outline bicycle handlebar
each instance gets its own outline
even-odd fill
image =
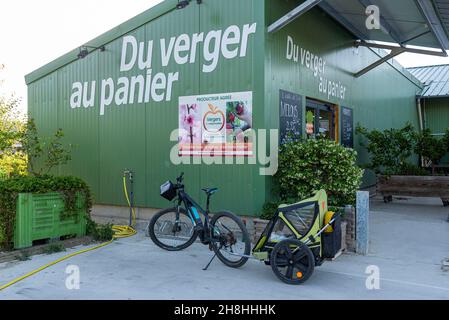
[[[177,182],[178,184],[182,184],[183,180],[184,172],[182,172],[180,176],[177,178]]]

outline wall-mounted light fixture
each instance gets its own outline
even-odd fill
[[[183,9],[189,5],[190,1],[188,0],[178,0],[178,3],[176,7],[178,9]]]
[[[191,0],[178,0],[178,3],[176,7],[178,9],[183,9],[189,5]],[[202,2],[202,0],[197,0],[197,4],[201,4]]]
[[[80,51],[78,55],[79,60],[80,59],[84,59],[90,53],[88,49],[94,49],[94,50],[98,49],[102,52],[106,51],[105,46],[98,47],[86,46],[82,46],[81,48],[80,46]]]

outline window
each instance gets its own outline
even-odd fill
[[[306,112],[306,132],[308,136],[315,137],[319,134],[321,134],[332,140],[336,140],[337,134],[337,123],[336,119],[337,111],[337,107],[334,105],[310,99],[307,99]]]

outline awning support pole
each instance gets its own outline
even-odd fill
[[[360,71],[354,74],[354,77],[358,78],[377,67],[391,59],[403,53],[407,52],[412,53],[429,55],[443,57],[448,57],[447,53],[444,51],[436,51],[421,49],[410,48],[406,47],[402,47],[387,45],[376,43],[370,43],[362,41],[356,41],[354,45],[357,47],[363,46],[364,47],[391,50],[391,52],[387,55],[376,62],[367,67]]]
[[[356,46],[354,47],[360,47],[360,46],[372,48],[382,49],[389,50],[400,49],[404,49],[405,52],[412,53],[428,55],[436,56],[441,57],[446,57],[449,55],[444,51],[437,51],[424,49],[405,47],[401,47],[390,45],[383,44],[379,43],[374,43],[362,41],[356,41],[354,45]]]
[[[272,24],[268,27],[268,32],[271,33],[275,32],[281,29],[293,21],[297,18],[311,9],[321,2],[323,0],[307,0],[307,1],[297,7],[281,18]]]
[[[354,77],[358,78],[372,70],[386,62],[391,59],[405,52],[406,51],[405,49],[401,47],[397,47],[397,48],[392,49],[390,53],[384,57],[360,71],[354,74]]]

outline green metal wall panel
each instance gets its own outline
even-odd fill
[[[118,78],[142,74],[137,66],[127,72],[120,72],[120,64],[123,39],[123,33],[116,30],[120,37],[105,44],[105,52],[95,51],[84,59],[76,60],[61,67],[51,74],[43,77],[39,72],[32,74],[29,97],[30,116],[35,117],[43,136],[51,133],[59,126],[66,132],[66,141],[77,146],[70,164],[59,169],[59,174],[73,174],[84,178],[93,189],[96,204],[125,205],[121,175],[126,168],[135,171],[135,202],[140,207],[163,207],[169,204],[159,196],[159,186],[166,180],[175,178],[181,171],[185,172],[186,184],[189,192],[196,198],[204,200],[200,187],[217,186],[222,191],[214,197],[214,209],[229,209],[245,215],[257,214],[264,201],[264,178],[258,175],[258,167],[245,165],[212,166],[200,165],[173,165],[170,160],[170,151],[177,143],[169,140],[171,132],[178,128],[178,97],[184,96],[249,91],[253,91],[253,103],[258,109],[253,116],[256,123],[263,124],[263,68],[255,67],[258,60],[263,65],[264,25],[263,7],[258,0],[243,1],[233,0],[225,1],[209,0],[200,5],[193,3],[182,10],[164,10],[164,14],[126,34],[134,36],[139,42],[153,40],[157,48],[153,53],[152,75],[161,72],[179,72],[180,79],[173,88],[172,101],[154,102],[117,106],[113,102],[103,116],[99,116],[100,88],[103,79],[113,78],[116,85]],[[203,43],[198,48],[197,60],[194,64],[177,65],[172,59],[167,67],[160,66],[161,54],[157,42],[162,38],[169,39],[174,36],[224,29],[233,24],[241,26],[258,22],[258,32],[249,40],[247,57],[227,61],[221,56],[217,69],[210,74],[202,73],[202,59]],[[71,85],[76,81],[89,82],[96,81],[95,108],[70,108]],[[56,114],[50,114],[49,108],[55,108]],[[123,29],[132,24],[132,20]],[[53,77],[59,81],[53,83]]]
[[[168,202],[159,196],[160,185],[169,179],[173,181],[181,172],[185,173],[185,181],[187,190],[194,198],[199,199],[201,186],[199,178],[201,167],[197,166],[175,166],[170,160],[170,152],[177,142],[170,141],[170,135],[174,129],[178,128],[179,117],[178,97],[199,94],[200,62],[197,58],[195,64],[177,65],[173,62],[165,68],[155,68],[152,73],[165,71],[172,72],[179,71],[182,78],[174,88],[172,101],[168,102],[149,103],[146,107],[147,111],[147,124],[145,134],[147,138],[146,147],[147,166],[146,206],[153,207],[162,207],[167,206]],[[190,5],[184,9],[175,11],[148,24],[145,29],[147,39],[160,39],[162,34],[166,39],[183,33],[192,34],[200,32],[200,24],[199,17],[200,6]],[[156,62],[161,60],[161,52],[156,50],[155,54]]]
[[[139,27],[134,20],[113,31],[119,38],[111,39],[110,33],[98,39],[107,39],[104,52],[95,51],[86,58],[65,65],[44,77],[44,69],[32,75],[29,87],[29,114],[35,118],[44,135],[52,134],[59,126],[67,133],[66,141],[78,145],[70,164],[59,169],[60,174],[74,174],[86,179],[94,191],[96,204],[126,205],[122,190],[122,173],[126,168],[135,171],[136,204],[145,207],[163,207],[169,204],[159,196],[159,186],[166,180],[175,178],[181,171],[185,172],[187,189],[194,197],[205,201],[200,188],[218,186],[221,192],[214,196],[213,210],[229,209],[245,215],[258,215],[263,204],[270,196],[272,179],[259,175],[259,165],[173,165],[170,160],[170,151],[177,142],[169,141],[170,133],[178,127],[178,97],[185,96],[248,91],[253,91],[253,120],[255,129],[277,129],[279,125],[279,89],[285,89],[308,97],[324,100],[354,109],[355,120],[370,128],[386,128],[403,125],[407,120],[417,124],[415,97],[420,88],[387,63],[357,80],[351,75],[378,58],[374,52],[364,48],[353,50],[351,36],[335,22],[316,8],[274,35],[267,35],[266,26],[296,6],[299,1],[221,0],[205,0],[200,6],[193,2],[183,10],[169,10],[159,7],[166,14],[150,16],[154,19]],[[104,116],[99,116],[100,88],[102,80],[112,77],[116,83],[118,77],[142,74],[136,67],[128,72],[120,72],[120,65],[123,34],[128,32],[140,41],[168,39],[172,36],[222,29],[234,24],[240,26],[257,22],[257,31],[248,44],[248,55],[244,58],[229,60],[221,58],[215,71],[211,73],[202,73],[203,62],[201,53],[193,64],[176,65],[172,60],[166,68],[157,63],[151,67],[153,75],[159,72],[179,72],[180,79],[173,88],[172,100],[160,102],[107,107]],[[346,84],[348,93],[344,101],[323,96],[318,92],[316,79],[308,70],[285,59],[286,37],[290,33],[301,46],[325,58],[330,66],[326,77]],[[73,81],[89,82],[96,81],[95,108],[71,110],[69,102]],[[160,61],[160,50],[154,50],[154,61]],[[366,153],[360,152],[360,162],[366,161]],[[202,53],[203,44],[197,50]]]
[[[99,156],[99,163],[98,167],[100,188],[97,202],[103,204],[121,205],[125,203],[122,178],[126,169],[133,170],[135,174],[135,197],[137,205],[143,206],[145,197],[145,181],[146,173],[145,156],[146,144],[145,127],[147,118],[145,105],[129,104],[122,106],[118,106],[114,103],[105,108],[104,116],[99,116],[99,109],[95,108],[96,115],[92,115],[98,118],[99,142],[98,152]],[[122,77],[130,77],[139,73],[134,69],[127,72],[120,72],[119,68],[122,45],[122,40],[120,39],[106,45],[106,52],[100,53],[100,58],[98,75],[99,81],[110,78],[116,80]],[[141,28],[130,33],[142,42],[145,38],[145,30]],[[114,81],[116,87],[118,81]]]
[[[265,29],[263,17],[263,10],[259,0],[253,1],[230,0],[226,1],[205,1],[200,10],[200,16],[201,30],[221,30],[224,26],[237,25],[241,26],[249,23],[257,22],[257,33],[253,45],[250,46],[246,57],[238,60],[223,60],[218,66],[215,72],[203,74],[200,79],[200,92],[205,94],[218,93],[253,91],[253,127],[264,129],[263,98],[263,69],[257,67],[263,65],[263,44]],[[212,164],[214,165],[203,166],[200,171],[200,184],[204,187],[220,187],[220,192],[214,196],[213,209],[222,209],[231,208],[242,214],[251,215],[259,211],[265,200],[265,177],[259,175],[259,166],[253,165],[222,165]],[[201,194],[204,202],[205,196]]]
[[[98,69],[99,53],[95,53],[86,57],[84,62],[79,60],[57,71],[58,81],[57,87],[58,93],[57,117],[56,126],[63,129],[65,136],[64,142],[73,144],[72,155],[72,159],[68,165],[62,166],[59,170],[59,174],[74,175],[78,176],[86,181],[90,187],[94,197],[97,199],[100,194],[99,181],[99,118],[95,109],[81,107],[83,112],[76,112],[70,109],[70,100],[72,89],[72,83],[80,81],[84,82],[96,80],[95,94],[98,98]],[[90,96],[92,87],[89,83],[88,90],[88,99]],[[40,122],[39,131],[42,125],[48,125],[44,122]]]
[[[433,98],[431,99],[424,99],[422,105],[424,113],[425,127],[430,129],[434,134],[444,134],[447,129],[449,129],[449,98]]]
[[[433,98],[429,99],[423,99],[422,106],[424,114],[424,124],[425,128],[429,128],[432,133],[440,137],[449,129],[449,98]],[[449,164],[449,154],[442,158],[442,163]]]

